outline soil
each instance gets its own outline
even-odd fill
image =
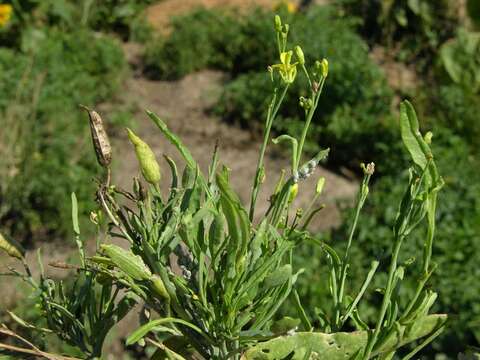
[[[149,7],[146,12],[147,19],[152,26],[158,31],[162,33],[168,33],[170,22],[173,17],[179,16],[199,7],[210,8],[220,8],[229,10],[233,9],[241,13],[249,10],[255,7],[268,8],[272,9],[279,5],[282,2],[278,0],[180,0],[165,0]],[[289,2],[296,5],[301,1],[298,0],[289,1]]]
[[[127,81],[123,95],[124,100],[134,104],[138,109],[135,115],[135,130],[153,149],[161,163],[164,174],[161,187],[167,191],[169,184],[168,164],[161,157],[165,154],[170,156],[179,164],[183,163],[176,150],[164,137],[144,112],[144,108],[152,111],[165,121],[170,129],[178,135],[194,156],[203,172],[207,172],[215,144],[218,140],[220,163],[230,168],[232,185],[244,203],[248,203],[261,142],[249,132],[223,122],[221,118],[210,115],[208,110],[216,102],[225,79],[223,73],[207,70],[189,75],[178,81],[169,82],[149,80],[141,76],[132,78]],[[300,189],[295,205],[305,208],[310,203],[318,177],[322,176],[326,178],[326,184],[320,202],[325,203],[327,207],[319,217],[312,224],[312,230],[323,230],[339,224],[340,218],[336,203],[340,200],[352,199],[357,191],[357,183],[320,167],[316,174],[300,185]],[[283,148],[279,148],[270,143],[265,161],[266,171],[266,179],[259,196],[256,214],[259,216],[265,212],[268,206],[268,198],[274,188],[282,169],[289,170],[289,155]],[[125,133],[121,133],[113,142],[114,152],[113,164],[114,168],[113,178],[121,187],[131,188],[131,176],[139,173],[137,160]],[[133,62],[136,57],[136,49],[128,48],[126,53]]]

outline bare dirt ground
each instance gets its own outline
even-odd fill
[[[180,0],[166,0],[153,5],[148,8],[146,13],[148,21],[158,31],[163,33],[168,32],[169,25],[172,18],[180,15],[199,7],[203,7],[208,9],[213,8],[233,9],[236,11],[244,12],[254,7],[273,8],[282,2],[278,0]],[[300,3],[300,0],[292,0],[288,1],[295,6]]]
[[[219,72],[203,71],[186,77],[178,82],[161,82],[138,78],[130,79],[127,84],[125,94],[141,109],[148,109],[160,116],[181,139],[194,155],[202,170],[207,172],[215,142],[219,141],[220,149],[219,156],[220,162],[231,169],[232,185],[247,205],[261,142],[253,138],[249,132],[226,124],[219,119],[211,116],[206,111],[215,101],[220,89],[223,76]],[[324,176],[326,180],[325,190],[321,201],[327,204],[327,208],[314,224],[314,228],[320,230],[339,224],[338,210],[335,204],[339,199],[349,199],[355,194],[357,187],[355,183],[320,167],[315,175],[300,185],[297,205],[301,207],[307,206],[314,192],[315,184],[319,176]],[[165,139],[152,121],[141,110],[135,115],[136,131],[152,148],[162,162],[161,168],[165,169],[162,183],[163,189],[168,189],[170,179],[166,162],[161,158],[164,153],[175,159],[178,163],[182,163],[175,148]],[[114,170],[113,179],[123,187],[129,188],[131,184],[131,176],[139,173],[137,159],[124,133],[114,141]],[[266,171],[267,177],[258,201],[259,208],[256,214],[261,215],[268,207],[268,197],[275,185],[282,169],[289,170],[289,154],[271,143],[266,158]]]

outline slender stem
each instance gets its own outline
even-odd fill
[[[357,306],[362,297],[370,283],[379,265],[379,261],[376,261],[372,263],[369,273],[368,273],[365,281],[355,299],[348,308],[346,313],[343,315],[341,319],[340,319],[342,323],[346,321],[350,316]]]
[[[300,162],[303,149],[303,148],[311,121],[318,105],[318,103],[325,81],[326,77],[322,77],[318,91],[315,93],[314,91],[314,104],[308,112],[305,124],[301,137],[297,152],[297,159],[296,164],[298,169],[298,165]]]
[[[257,199],[258,193],[261,183],[261,176],[263,171],[265,151],[270,137],[271,127],[286,94],[289,87],[288,83],[284,88],[280,98],[276,101],[277,97],[275,89],[273,98],[268,110],[264,135],[263,141],[257,165],[257,168],[252,191],[250,204],[249,217],[250,221],[253,221],[255,206]]]
[[[338,297],[335,320],[335,325],[339,327],[340,317],[340,308],[343,302],[343,300],[345,285],[347,272],[349,257],[349,252],[357,225],[360,212],[365,202],[368,192],[368,185],[371,175],[366,174],[363,180],[361,188],[359,193],[357,202],[356,206],[354,219],[350,229],[347,245],[344,258],[342,262],[342,267],[340,273],[340,283]]]
[[[403,235],[396,238],[394,251],[392,255],[392,259],[390,264],[388,277],[387,284],[383,298],[380,312],[378,320],[371,339],[368,343],[364,355],[363,359],[365,360],[369,359],[370,356],[379,334],[389,305],[394,281],[394,276],[397,268],[397,264],[399,252],[404,238]]]

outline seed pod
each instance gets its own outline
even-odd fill
[[[153,185],[157,185],[161,178],[160,167],[156,159],[155,155],[147,143],[146,143],[136,135],[127,127],[128,136],[130,140],[135,147],[135,151],[141,168],[142,173],[147,182]]]
[[[289,203],[293,202],[293,201],[296,197],[298,193],[298,183],[294,183],[291,188],[290,191],[289,195],[289,199],[288,201]]]
[[[317,183],[316,188],[316,194],[320,195],[322,192],[324,187],[325,181],[325,177],[320,177]]]
[[[98,113],[83,106],[82,107],[89,113],[89,121],[92,139],[93,144],[98,162],[102,167],[106,168],[110,165],[112,157],[112,151],[108,136],[104,128],[102,119]]]
[[[145,264],[140,256],[136,255],[129,251],[123,249],[118,246],[114,245],[105,245],[101,245],[102,251],[108,256],[117,267],[130,277],[135,280],[147,280],[151,277],[151,273],[149,269]]]
[[[152,289],[154,292],[162,298],[163,298],[169,301],[170,297],[162,280],[159,276],[155,275],[153,275],[150,280],[151,281]]]
[[[0,232],[0,250],[2,250],[6,252],[9,256],[14,257],[20,260],[24,259],[25,251],[21,245],[16,241],[12,239],[7,240]]]

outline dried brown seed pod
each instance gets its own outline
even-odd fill
[[[108,168],[111,162],[112,156],[112,151],[109,139],[103,125],[103,122],[99,114],[95,111],[91,110],[85,106],[81,105],[81,107],[87,111],[89,115],[89,121],[91,132],[92,140],[98,162],[103,167]]]

